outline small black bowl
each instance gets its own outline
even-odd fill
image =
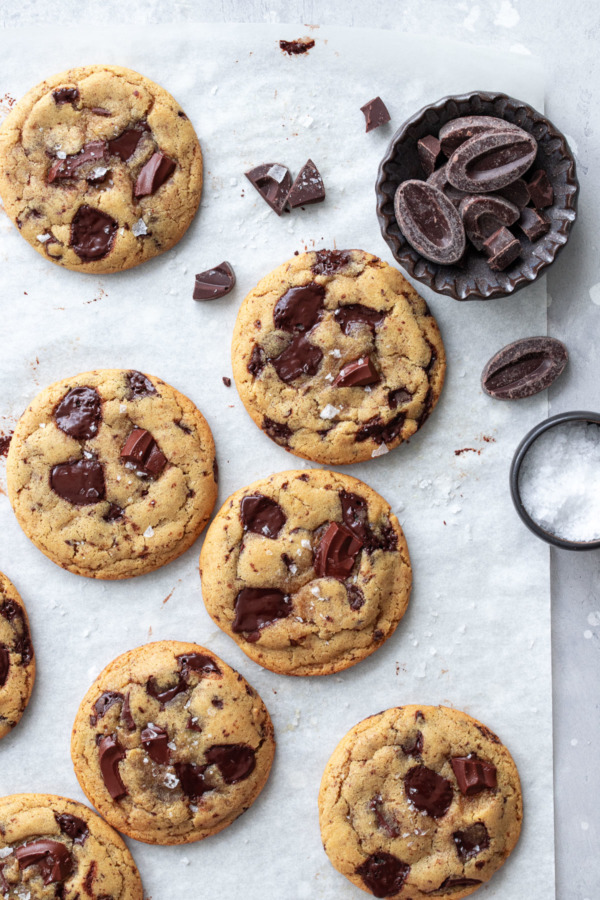
[[[513,502],[517,512],[524,523],[531,531],[546,542],[563,549],[576,550],[587,550],[600,549],[600,539],[585,541],[575,541],[561,538],[552,533],[545,530],[530,516],[524,507],[519,493],[519,476],[522,463],[530,447],[539,436],[555,426],[569,422],[578,421],[600,425],[600,413],[581,411],[572,411],[555,415],[543,421],[528,432],[516,449],[510,469],[510,489]]]

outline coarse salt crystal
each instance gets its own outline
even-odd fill
[[[44,234],[37,235],[37,240],[41,243],[45,243],[50,240],[52,234],[46,233]]]
[[[389,452],[387,445],[383,443],[376,448],[372,451],[371,456],[373,458],[381,456]]]
[[[57,150],[55,156],[59,159],[66,159],[67,155],[65,151],[59,150]]]
[[[127,407],[126,404],[122,403],[121,403],[119,407],[119,412],[122,413],[126,412]]]
[[[302,547],[309,549],[311,548],[311,542],[306,539],[302,539],[301,542]]]
[[[133,235],[137,237],[142,236],[147,234],[147,228],[146,224],[142,218],[139,218],[133,225],[131,229]]]
[[[146,530],[144,531],[143,536],[147,538],[151,537],[154,535],[154,531],[152,527],[153,526],[148,526]]]
[[[320,417],[323,419],[333,419],[341,410],[330,404],[327,404],[320,413]]]
[[[0,858],[5,858],[11,854],[12,852],[12,848],[10,847],[3,847],[5,848],[0,848]]]
[[[179,780],[175,774],[171,773],[167,773],[164,777],[163,781],[164,785],[168,788],[173,789],[179,784]]]
[[[341,358],[341,353],[339,349],[335,348],[336,349],[331,350],[330,353],[334,358]]]

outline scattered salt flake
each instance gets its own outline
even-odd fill
[[[46,424],[44,423],[40,423],[39,426],[41,428],[45,428],[46,426]]]
[[[174,751],[177,749],[174,741],[169,741],[167,744],[168,748]]]
[[[335,379],[334,378],[333,374],[329,373],[326,376],[325,374],[325,379],[326,381],[331,382]]]
[[[67,155],[65,151],[59,150],[57,150],[55,156],[59,159],[66,159]]]
[[[341,351],[336,348],[332,350],[331,349],[330,354],[335,358],[341,358]]]
[[[37,240],[41,243],[46,243],[51,238],[51,234],[47,233],[43,234],[37,235]]]
[[[148,526],[148,528],[144,531],[143,536],[147,538],[151,537],[154,535],[154,531],[152,527],[153,526]]]
[[[293,575],[297,574],[298,570],[298,567],[294,564],[290,564],[289,569],[290,573]]]
[[[83,632],[83,636],[87,638],[88,637],[90,636],[91,632],[89,628],[85,628]]]
[[[309,549],[311,548],[311,542],[306,539],[302,539],[301,542],[302,547]]]
[[[340,411],[340,409],[328,403],[320,412],[320,417],[323,419],[333,419]]]
[[[501,27],[512,28],[518,24],[520,20],[520,15],[517,9],[511,4],[510,0],[501,0],[499,9],[494,20],[494,24]]]
[[[213,85],[211,88],[211,94],[214,95],[218,92],[218,85]]]
[[[164,777],[163,782],[166,787],[170,789],[174,789],[179,784],[179,780],[174,773],[167,773]]]
[[[126,404],[122,403],[119,406],[119,412],[121,413],[125,413],[127,409],[127,408]]]
[[[575,747],[578,743],[578,739],[574,738],[572,738],[570,744],[571,742],[571,746]]]
[[[589,630],[585,630],[583,634],[585,639],[590,639],[593,637],[593,633],[592,631],[588,629]]]
[[[378,457],[384,455],[389,452],[386,444],[382,443],[376,448],[372,451],[371,456],[373,458]]]
[[[320,590],[318,586],[312,586],[310,589],[311,593],[316,596],[318,597],[322,596],[320,594]]]
[[[583,831],[587,831],[589,828],[589,823],[585,821],[582,821],[581,824],[581,828]]]
[[[589,290],[590,297],[593,303],[600,306],[600,282],[593,285]]]
[[[600,625],[600,612],[596,611],[589,613],[587,621],[590,626],[596,626]]]
[[[190,861],[188,857],[185,856],[180,859],[181,864],[187,866],[190,864]]]
[[[147,234],[147,228],[146,224],[142,218],[140,218],[133,225],[131,229],[133,235],[137,237],[142,236]]]
[[[105,167],[96,167],[91,173],[91,177],[95,179],[99,179],[104,177],[109,170]]]
[[[312,116],[307,115],[305,116],[299,120],[299,124],[303,126],[304,127],[308,128],[312,125],[314,120]]]
[[[0,858],[5,858],[11,854],[12,852],[12,848],[10,847],[3,847],[5,848],[0,848]]]
[[[229,182],[232,187],[235,186],[237,186],[238,182],[237,179],[232,177],[231,179],[230,177],[230,182]]]

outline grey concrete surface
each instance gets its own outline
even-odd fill
[[[5,27],[47,23],[132,23],[235,21],[331,24],[377,27],[449,37],[471,43],[535,54],[546,67],[546,112],[568,136],[577,159],[581,190],[579,218],[566,253],[548,275],[549,294],[548,333],[565,340],[571,352],[570,367],[551,393],[551,413],[572,409],[600,409],[600,270],[598,249],[600,180],[600,4],[595,0],[466,0],[279,0],[172,0],[55,0],[50,4],[38,0],[0,1],[0,24]],[[557,891],[559,900],[596,900],[600,895],[600,766],[597,759],[600,742],[600,551],[579,554],[552,550],[552,572]]]

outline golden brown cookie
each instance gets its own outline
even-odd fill
[[[126,578],[149,572],[175,559],[192,545],[205,526],[217,497],[214,441],[207,422],[192,401],[161,380],[134,370],[95,370],[54,383],[39,394],[21,417],[11,442],[7,464],[8,495],[20,525],[37,547],[57,564],[77,574],[104,579]]]
[[[173,97],[160,86],[132,70],[115,66],[89,65],[54,75],[32,89],[17,103],[0,128],[0,192],[6,211],[25,239],[43,256],[69,269],[98,274],[117,272],[135,266],[171,248],[186,233],[199,204],[202,186],[202,154],[194,128]]]
[[[393,633],[407,608],[413,576],[405,536],[388,503],[366,484],[349,476],[322,470],[286,471],[256,482],[234,493],[224,504],[209,528],[201,553],[200,566],[204,602],[211,617],[233,639],[250,658],[274,672],[293,675],[323,675],[343,670],[371,654]]]
[[[200,840],[224,829],[253,804],[268,779],[275,748],[272,723],[263,701],[245,679],[210,651],[193,643],[162,641],[143,646],[119,656],[104,669],[82,700],[73,728],[71,751],[75,772],[86,795],[112,826],[138,840],[154,844],[181,844]]]
[[[0,572],[0,739],[7,735],[20,720],[31,696],[35,679],[36,666],[27,613],[24,603],[14,586],[6,576]]]
[[[232,348],[233,371],[240,396],[250,416],[269,437],[294,454],[319,463],[340,465],[367,460],[384,454],[412,436],[425,421],[438,401],[445,375],[445,353],[439,329],[426,304],[398,271],[371,254],[358,250],[309,252],[291,259],[262,279],[243,301],[235,325]]]
[[[331,756],[322,778],[319,800],[320,824],[324,847],[334,867],[356,885],[376,897],[406,900],[427,900],[432,897],[457,900],[473,893],[499,869],[516,845],[522,822],[522,800],[519,776],[511,754],[491,730],[466,714],[448,707],[412,706],[392,708],[364,720],[348,732]]]
[[[48,900],[52,898],[96,898],[102,900],[142,900],[143,893],[141,880],[132,856],[120,836],[92,811],[82,804],[63,797],[40,794],[18,794],[0,798],[0,896],[17,900]]]

